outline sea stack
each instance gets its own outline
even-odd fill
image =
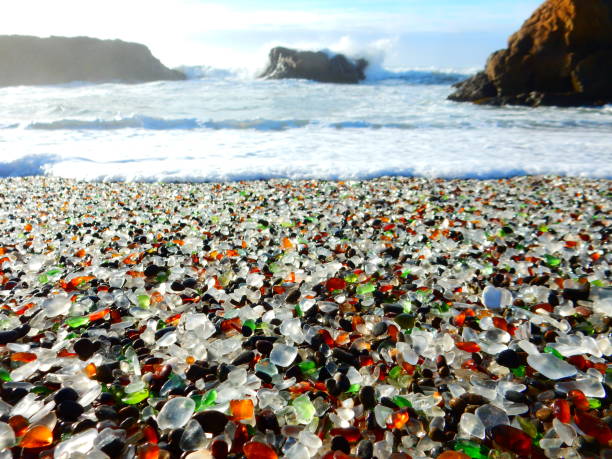
[[[320,82],[354,84],[365,79],[364,71],[369,63],[364,59],[352,61],[342,54],[337,54],[331,57],[324,52],[301,51],[282,47],[276,47],[270,50],[269,59],[269,65],[259,77],[269,79],[306,79]]]
[[[488,60],[484,71],[467,80],[456,85],[457,90],[449,96],[450,100],[497,105],[510,104],[521,105],[594,106],[612,103],[612,0],[546,0],[523,25],[521,29],[510,37],[507,48],[493,53]]]
[[[45,38],[13,35],[15,36],[0,36],[0,86],[60,84],[75,81],[96,82],[116,82],[135,83],[162,80],[183,80],[186,76],[180,72],[167,68],[151,54],[150,50],[142,44],[125,42],[120,40],[103,40],[86,37],[55,37]]]

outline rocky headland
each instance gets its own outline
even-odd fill
[[[449,100],[474,102],[481,104],[502,105],[507,104],[537,106],[542,105],[571,106],[595,106],[612,103],[612,0],[546,0],[523,25],[521,29],[510,37],[507,48],[497,51],[489,57],[484,71],[456,85],[456,91],[449,96]]]
[[[341,53],[331,57],[324,52],[301,51],[282,47],[275,47],[269,53],[269,65],[259,77],[267,79],[306,79],[320,82],[354,84],[365,79],[364,71],[368,64],[364,58],[353,62]]]
[[[42,38],[30,36],[0,36],[0,86],[61,84],[74,81],[97,82],[95,83],[116,81],[134,83],[162,80],[183,80],[186,76],[181,72],[169,69],[153,56],[148,48],[142,44],[125,42],[120,40],[103,40],[86,37],[58,37]]]

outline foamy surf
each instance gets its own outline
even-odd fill
[[[363,179],[389,175],[455,178],[492,178],[542,174],[612,178],[612,108],[565,108],[483,107],[446,101],[452,82],[463,74],[450,71],[408,70],[385,75],[360,85],[336,85],[294,80],[274,81],[212,77],[178,82],[161,82],[138,85],[103,84],[0,89],[0,176],[43,175],[87,180],[196,181],[241,180],[274,178]]]

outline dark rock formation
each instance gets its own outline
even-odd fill
[[[612,102],[612,0],[546,0],[523,25],[520,30],[510,37],[507,48],[493,53],[488,59],[485,70],[466,81],[455,85],[458,90],[448,98],[452,100],[487,104],[554,105],[568,106],[583,105],[600,105]]]
[[[270,62],[267,68],[259,77],[270,79],[285,79],[289,78],[306,79],[322,82],[335,83],[357,83],[365,78],[364,71],[368,64],[367,60],[362,59],[352,62],[340,53],[331,58],[323,52],[299,51],[282,47],[276,47],[271,50],[269,57]]]
[[[58,84],[74,81],[99,82],[119,81],[129,83],[163,80],[182,80],[186,77],[180,72],[169,69],[160,63],[144,45],[116,40],[102,40],[84,37],[69,38],[63,37],[40,38],[29,36],[0,36],[0,86],[25,85]]]

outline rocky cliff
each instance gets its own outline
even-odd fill
[[[354,63],[341,54],[330,57],[325,52],[300,51],[282,47],[277,47],[270,50],[269,65],[260,77],[270,79],[284,79],[288,78],[307,79],[321,82],[338,83],[357,83],[365,78],[364,71],[368,64],[366,60],[360,59]]]
[[[85,37],[68,38],[64,37],[41,38],[29,36],[0,36],[0,86],[54,84],[64,83],[74,81],[103,82],[118,81],[132,83],[162,80],[180,80],[186,78],[181,72],[170,70],[154,57],[146,46],[140,44],[124,42],[119,40],[102,40]]]
[[[451,100],[493,104],[553,105],[599,105],[612,102],[612,0],[546,0],[523,25],[521,29],[510,37],[507,48],[493,53],[486,63],[485,71],[457,85],[457,91],[450,96]]]

